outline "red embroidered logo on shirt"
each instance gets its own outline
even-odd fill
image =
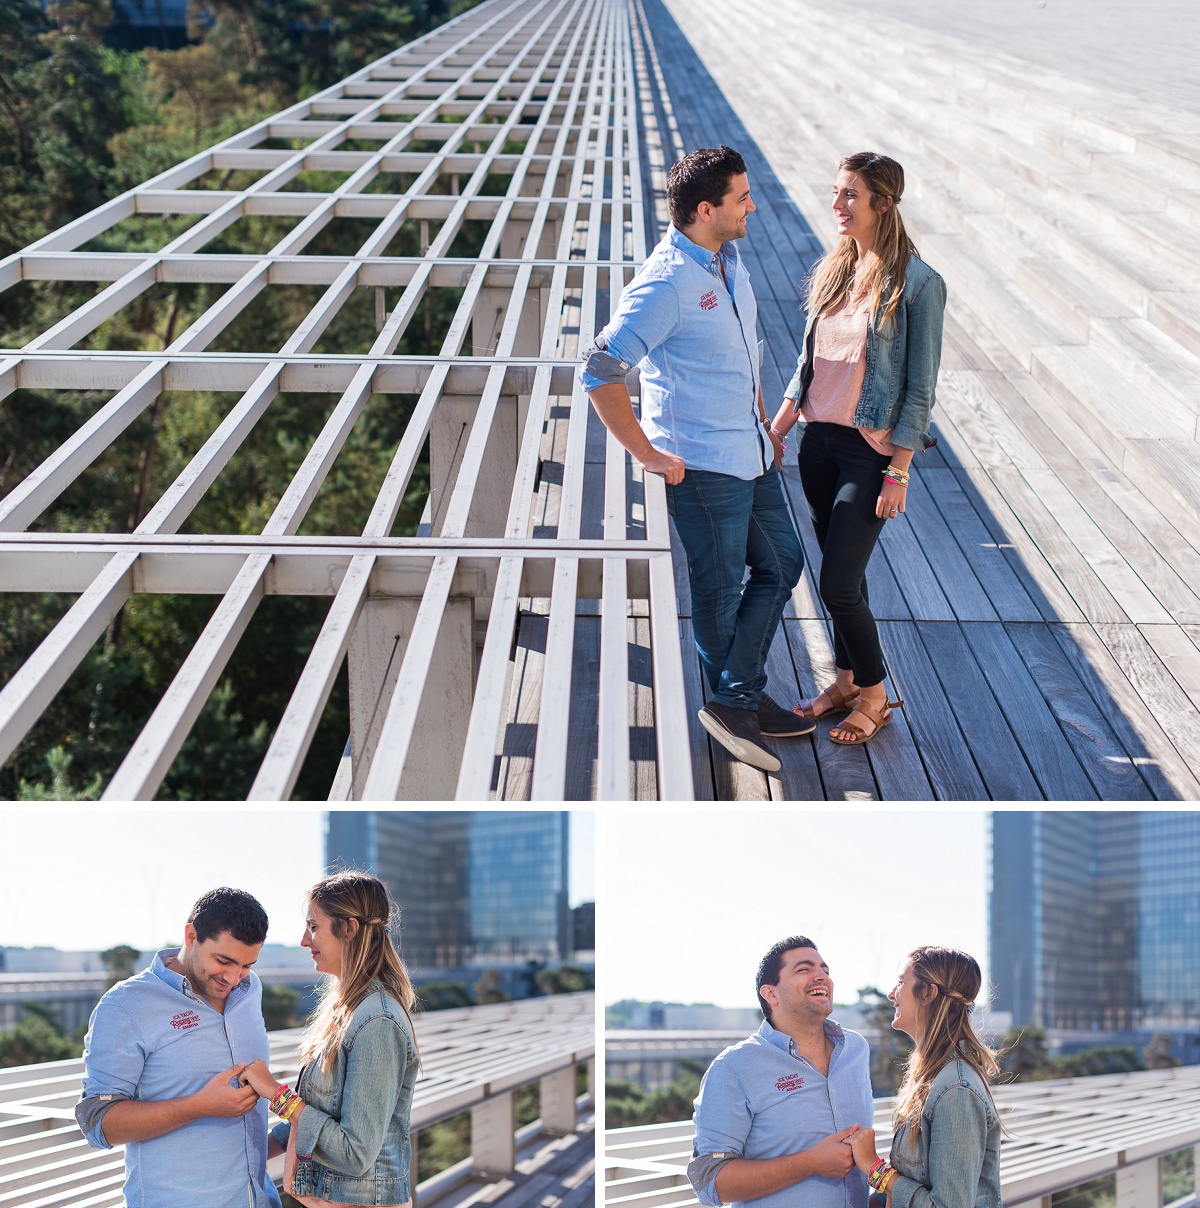
[[[707,311],[714,309],[718,306],[718,296],[715,290],[708,292],[700,298],[699,304],[701,308]]]
[[[183,1030],[198,1027],[200,1023],[200,1018],[197,1012],[190,1010],[174,1016],[171,1020],[171,1026],[178,1030]]]
[[[775,1085],[778,1090],[785,1093],[800,1089],[804,1084],[804,1078],[798,1074],[790,1074],[781,1077],[776,1081]]]

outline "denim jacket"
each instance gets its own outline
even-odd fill
[[[899,1173],[891,1188],[892,1208],[1001,1208],[999,1165],[1001,1133],[1000,1121],[983,1078],[962,1059],[954,1059],[941,1069],[935,1078],[922,1111],[915,1146],[910,1143],[910,1125],[902,1125],[893,1137],[889,1161]]]
[[[943,279],[918,257],[910,255],[906,268],[903,298],[892,321],[881,327],[881,314],[868,327],[865,377],[854,417],[854,426],[879,430],[894,429],[891,439],[899,447],[914,449],[926,448],[941,354],[946,289]],[[803,347],[795,373],[784,394],[793,401],[799,415],[813,376],[813,349],[816,314],[807,317]]]
[[[296,1147],[298,1162],[294,1183],[296,1194],[322,1198],[337,1203],[360,1205],[402,1205],[411,1199],[409,1172],[411,1158],[409,1127],[413,1092],[418,1070],[417,1051],[409,1022],[400,1004],[377,985],[357,1008],[330,1070],[326,1071],[319,1059],[309,1063],[301,1073],[296,1090],[307,1105],[297,1119]],[[271,1135],[286,1145],[288,1124],[280,1124]]]

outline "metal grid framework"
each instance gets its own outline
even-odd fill
[[[0,501],[0,590],[82,593],[0,695],[0,761],[7,759],[133,593],[221,593],[221,602],[110,782],[104,799],[153,797],[266,593],[330,596],[333,602],[249,793],[252,799],[284,799],[291,793],[341,665],[349,661],[352,754],[331,798],[487,798],[509,697],[509,659],[522,598],[550,600],[531,798],[564,796],[577,606],[588,597],[601,601],[596,796],[622,799],[630,794],[628,617],[649,605],[658,794],[689,798],[692,790],[665,494],[661,478],[642,479],[621,448],[591,424],[604,537],[581,539],[590,405],[575,381],[576,355],[607,317],[646,251],[637,77],[648,78],[647,48],[626,0],[491,0],[341,82],[137,187],[0,263],[0,289],[28,279],[108,282],[94,297],[18,350],[0,350],[0,398],[18,388],[116,391],[78,431]],[[162,394],[174,390],[238,391],[240,399],[131,534],[28,532],[28,526]],[[340,391],[339,399],[260,535],[180,534],[181,526],[282,391]],[[420,393],[362,534],[316,539],[297,533],[371,394]],[[229,289],[161,353],[79,350],[79,343],[156,282],[228,282]],[[278,351],[226,353],[205,350],[261,291],[280,285],[324,285],[325,293]],[[154,253],[83,252],[80,246],[135,214],[201,214],[189,229]],[[439,356],[392,355],[428,289],[449,285],[464,291]],[[375,290],[378,335],[368,355],[313,354],[312,348],[356,290]],[[255,214],[300,216],[298,224],[262,256],[205,253],[205,246],[240,218]],[[419,536],[388,536],[427,439],[432,495]],[[337,218],[371,219],[375,229],[351,258],[303,254],[318,231]],[[441,224],[420,258],[383,255],[404,222]],[[446,254],[465,220],[490,222],[480,257],[464,261]],[[194,187],[205,172],[252,168],[263,174],[239,191]],[[284,190],[303,169],[350,174],[327,193]],[[405,193],[364,193],[381,171],[416,174]],[[561,488],[538,481],[543,457],[563,462]],[[512,175],[503,197],[480,192],[491,173]],[[338,150],[345,140],[377,140],[377,151]],[[300,150],[270,149],[265,142],[309,139]],[[384,288],[403,287],[397,305],[385,313]],[[476,651],[476,621],[486,617],[486,637]]]
[[[1130,1208],[1162,1208],[1161,1157],[1200,1144],[1200,1066],[1164,1070],[1000,1086],[992,1088],[1007,1134],[1002,1142],[1000,1175],[1003,1203],[1011,1208],[1025,1204],[1049,1208],[1051,1195],[1114,1172],[1118,1179],[1117,1202]],[[686,1176],[694,1130],[691,1120],[607,1131],[605,1135],[605,1202],[635,1208],[697,1204]],[[879,1152],[886,1153],[891,1140],[893,1098],[875,1099],[874,1125]]]
[[[422,1051],[422,1069],[415,1088],[412,1120],[414,1163],[417,1151],[415,1136],[419,1130],[468,1110],[474,1115],[472,1159],[426,1181],[418,1190],[428,1203],[473,1173],[488,1171],[493,1178],[502,1178],[520,1137],[513,1121],[512,1094],[518,1087],[540,1082],[542,1119],[520,1131],[529,1135],[571,1133],[577,1125],[576,1068],[595,1059],[595,995],[582,993],[418,1015],[415,1034]],[[0,1070],[0,1205],[120,1205],[124,1178],[123,1147],[102,1151],[89,1149],[76,1124],[73,1109],[82,1092],[83,1060],[70,1060]],[[269,1033],[272,1072],[291,1081],[298,1072],[299,1029]],[[281,1163],[274,1162],[271,1174],[281,1178]]]

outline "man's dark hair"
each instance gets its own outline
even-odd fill
[[[200,897],[193,907],[187,922],[196,928],[197,941],[201,942],[226,932],[240,943],[252,946],[264,943],[268,927],[268,918],[263,908],[256,899],[244,891],[228,887],[220,887],[206,893]]]
[[[729,190],[731,178],[747,171],[745,162],[739,153],[723,145],[715,148],[702,148],[690,153],[671,167],[668,178],[667,196],[671,221],[678,230],[696,222],[698,206],[704,200],[717,207]]]
[[[756,990],[760,1007],[766,1020],[771,1022],[771,1007],[760,994],[761,988],[765,985],[778,985],[784,955],[790,950],[807,947],[816,950],[817,946],[810,938],[800,935],[794,935],[776,942],[763,957],[759,965],[756,978]]]

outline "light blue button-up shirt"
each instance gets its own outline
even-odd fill
[[[826,1137],[852,1125],[872,1127],[873,1105],[869,1074],[869,1048],[865,1039],[827,1019],[824,1032],[834,1042],[827,1077],[797,1052],[793,1039],[764,1020],[758,1032],[721,1053],[707,1070],[695,1103],[693,1156],[725,1154],[731,1158],[768,1159],[808,1150]],[[813,1175],[791,1186],[753,1201],[755,1208],[867,1208],[868,1196],[865,1176],[854,1167],[844,1179]],[[716,1208],[721,1202],[715,1191],[716,1174],[697,1192],[701,1203]]]
[[[161,1101],[195,1094],[216,1074],[237,1063],[269,1058],[269,1046],[261,1009],[262,987],[252,972],[229,993],[223,1015],[193,992],[186,979],[166,966],[163,958],[178,955],[178,949],[157,952],[151,967],[109,989],[93,1012],[85,1042],[84,1098],[107,1095],[143,1101]],[[206,1208],[280,1208],[280,1196],[266,1174],[267,1106],[262,1099],[248,1115],[238,1118],[203,1118],[157,1138],[125,1145],[125,1201],[129,1208],[163,1208],[167,1205],[202,1205]],[[93,1148],[110,1148],[99,1120],[85,1138]]]
[[[623,293],[617,312],[599,335],[579,374],[586,391],[622,379],[637,364],[641,375],[641,427],[654,448],[683,458],[686,468],[718,472],[750,481],[768,471],[774,454],[758,413],[761,349],[756,333],[757,309],[749,275],[732,240],[715,254],[701,247],[671,226]]]

